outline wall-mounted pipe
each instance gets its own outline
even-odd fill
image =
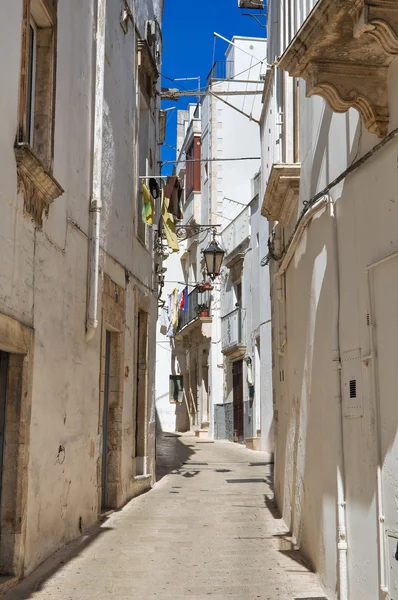
[[[337,468],[337,480],[336,484],[337,494],[337,545],[339,580],[339,600],[348,600],[348,578],[347,555],[348,547],[347,540],[346,517],[346,505],[345,464],[344,439],[344,417],[342,397],[342,384],[340,338],[340,275],[337,228],[337,223],[335,211],[335,204],[331,198],[329,204],[329,209],[331,228],[332,270],[334,298],[334,309],[333,346],[333,370],[335,374],[335,398],[338,403],[340,413],[338,437],[339,439],[339,458]]]
[[[337,543],[339,590],[339,600],[348,600],[348,577],[347,554],[348,550],[346,524],[345,473],[344,440],[343,429],[344,419],[342,399],[342,390],[340,348],[340,324],[339,320],[340,306],[340,285],[339,262],[337,228],[337,222],[335,212],[335,205],[331,197],[327,195],[316,202],[303,217],[293,237],[276,275],[277,278],[281,278],[287,270],[305,230],[315,215],[328,205],[331,228],[331,242],[333,289],[335,296],[334,306],[335,312],[333,334],[333,370],[335,374],[335,397],[340,409],[339,446],[340,455],[337,467],[336,496],[337,494]]]
[[[90,229],[91,235],[89,253],[88,284],[88,300],[86,326],[86,341],[92,340],[98,327],[98,307],[100,241],[100,228],[102,204],[102,163],[103,141],[103,122],[104,88],[105,34],[106,12],[106,0],[97,0],[97,22],[96,45],[95,83],[94,94],[95,103],[93,149],[92,178],[92,194],[90,202]]]
[[[381,423],[378,378],[376,361],[375,340],[374,338],[375,330],[374,305],[372,295],[372,272],[374,268],[398,256],[397,252],[394,253],[379,260],[371,264],[366,267],[368,295],[369,327],[369,338],[370,354],[366,359],[371,365],[372,391],[375,404],[377,447],[377,465],[376,474],[377,496],[376,494],[377,508],[378,540],[379,568],[379,575],[380,589],[384,594],[388,594],[388,588],[386,582],[386,560],[385,537],[385,519],[384,512],[383,491],[382,452],[380,426]]]

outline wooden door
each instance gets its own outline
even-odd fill
[[[233,387],[233,409],[234,431],[234,441],[244,441],[244,415],[243,392],[243,360],[232,363]]]

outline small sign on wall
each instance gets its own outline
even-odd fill
[[[363,408],[362,385],[362,369],[360,349],[349,351],[342,354],[343,394],[344,417],[348,418],[362,418],[364,413]]]

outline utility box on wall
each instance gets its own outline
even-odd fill
[[[343,388],[342,392],[343,396],[343,400],[344,416],[347,418],[359,418],[363,417],[362,375],[362,366],[360,349],[355,349],[355,350],[344,352],[342,355],[342,372]]]

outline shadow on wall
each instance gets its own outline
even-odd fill
[[[182,433],[190,430],[188,411],[185,400],[183,402],[169,403],[169,394],[165,394],[155,399],[160,403],[166,399],[168,403],[169,413],[174,412],[174,429],[170,433]],[[155,403],[156,423],[156,430],[157,434],[170,432],[170,429],[165,429],[162,425],[162,416],[160,413],[159,406]]]
[[[326,540],[336,538],[337,524],[336,519],[337,493],[336,487],[340,450],[337,433],[340,429],[340,406],[334,401],[335,377],[332,365],[334,329],[337,321],[337,306],[333,279],[334,261],[331,236],[332,228],[329,213],[325,209],[309,227],[306,237],[305,251],[297,261],[293,260],[287,273],[287,284],[297,289],[305,284],[308,290],[306,302],[296,302],[293,293],[289,299],[287,330],[286,362],[289,366],[289,381],[294,381],[289,390],[289,397],[284,400],[284,412],[287,416],[279,430],[279,449],[276,480],[278,504],[289,527],[296,544],[310,561],[326,587],[333,588],[338,569],[336,546]],[[356,488],[347,486],[351,503],[370,509],[374,500],[373,486],[362,482]],[[358,456],[365,456],[367,444],[372,444],[360,430],[363,426],[363,420],[350,421],[351,433],[357,428],[355,456],[346,458],[354,463]],[[319,180],[322,160],[313,165],[311,184],[315,188]],[[323,140],[327,140],[330,123],[330,116],[327,110],[321,130]],[[350,210],[350,195],[343,192],[338,211]],[[316,151],[328,160],[327,149],[319,142]],[[350,181],[349,177],[344,183],[344,188]],[[354,262],[351,269],[357,270]],[[357,285],[353,277],[352,286]],[[344,288],[347,295],[349,285]],[[340,220],[344,221],[344,217],[340,214]],[[351,464],[349,471],[354,472]]]

